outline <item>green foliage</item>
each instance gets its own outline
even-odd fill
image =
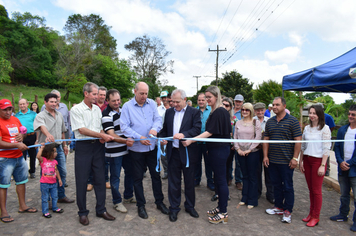
[[[3,17],[8,18],[8,13],[6,9],[3,5],[0,4],[0,17]]]
[[[261,84],[257,85],[257,89],[255,89],[253,93],[254,101],[257,102],[261,102],[267,105],[266,106],[266,107],[273,102],[274,98],[280,96],[282,96],[282,86],[280,83],[270,80],[266,81],[265,81]],[[286,95],[291,93],[292,92],[286,91],[285,92]]]
[[[244,96],[244,100],[247,102],[253,102],[253,83],[248,81],[250,80],[246,78],[245,78],[239,73],[235,70],[234,70],[230,72],[223,73],[223,78],[218,80],[218,85],[221,91],[221,94],[226,96],[234,98],[236,94],[240,94]],[[214,80],[211,84],[211,85],[215,85],[215,81]]]
[[[305,99],[314,101],[316,98],[320,97],[325,96],[325,93],[323,92],[310,92],[312,93],[308,93],[304,94],[304,97]]]
[[[159,76],[167,72],[174,73],[173,66],[173,60],[166,62],[166,58],[172,53],[166,50],[162,40],[156,37],[149,37],[147,34],[142,37],[138,37],[130,43],[125,45],[125,49],[133,53],[129,58],[134,65],[134,69],[140,80],[144,81],[151,84],[151,85],[155,85],[157,80]]]
[[[45,27],[45,23],[46,21],[44,17],[41,17],[37,15],[32,15],[31,13],[27,12],[26,11],[23,15],[19,12],[13,12],[12,15],[12,20],[23,25],[23,26],[31,28],[36,28]]]
[[[30,83],[36,86],[50,86],[55,84],[56,82],[51,69],[53,68],[51,56],[48,49],[43,46],[41,40],[36,35],[34,31],[18,23],[4,17],[0,17],[0,34],[5,42],[3,49],[6,50],[6,59],[11,62],[12,68],[15,70],[11,74],[11,81],[15,83]]]
[[[131,98],[133,95],[132,90],[136,81],[135,77],[135,73],[131,70],[127,61],[123,60],[112,60],[110,57],[101,55],[95,56],[94,60],[95,68],[92,69],[97,73],[93,76],[96,80],[92,81],[103,86],[109,89],[114,88],[119,90],[122,98]]]
[[[74,14],[69,16],[64,28],[67,34],[66,37],[68,39],[79,34],[83,36],[83,43],[92,45],[95,52],[95,54],[99,54],[111,57],[112,58],[116,58],[117,56],[116,48],[117,44],[115,39],[111,36],[110,31],[111,27],[107,26],[102,18],[98,15],[92,14],[83,16],[79,14]]]
[[[162,91],[168,91],[168,93],[172,93],[176,88],[177,90],[177,87],[173,85],[166,85],[162,87],[161,90]]]
[[[10,73],[14,70],[11,66],[11,63],[9,61],[2,57],[0,57],[0,83],[10,83],[11,81],[11,77],[10,79],[9,73]]]
[[[88,82],[86,78],[83,74],[79,74],[77,75],[71,75],[63,77],[58,83],[66,89],[66,93],[64,97],[65,100],[68,100],[69,96],[70,93],[79,94],[81,95],[84,84]]]

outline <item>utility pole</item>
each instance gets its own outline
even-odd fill
[[[197,94],[198,92],[198,78],[202,77],[200,76],[192,76],[196,78],[197,88]]]
[[[218,84],[218,63],[219,51],[227,51],[227,50],[226,48],[222,50],[219,50],[219,46],[217,44],[217,49],[215,50],[210,50],[210,49],[209,47],[209,52],[215,52],[215,51],[217,52],[216,63],[216,87]]]

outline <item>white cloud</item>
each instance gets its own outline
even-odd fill
[[[289,36],[288,34],[290,41],[294,44],[295,44],[299,47],[301,47],[305,40],[305,36],[301,36],[301,35],[295,32],[289,32]]]
[[[299,55],[300,53],[300,48],[296,47],[288,47],[275,51],[266,51],[265,53],[265,57],[269,60],[278,63],[289,63],[294,62]]]

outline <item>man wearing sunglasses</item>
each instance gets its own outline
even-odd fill
[[[348,118],[349,124],[342,126],[338,131],[337,136],[337,140],[346,140],[343,142],[336,142],[334,147],[335,155],[338,165],[338,183],[339,181],[341,195],[340,200],[341,204],[339,210],[339,214],[334,216],[330,216],[330,220],[339,222],[348,221],[348,214],[350,210],[350,189],[352,189],[354,194],[354,203],[356,207],[356,162],[355,141],[346,141],[347,140],[352,140],[356,139],[356,105],[351,105],[350,109],[349,107]],[[353,215],[353,220],[354,222],[350,230],[356,232],[356,210]]]

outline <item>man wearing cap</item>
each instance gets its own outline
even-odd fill
[[[1,213],[0,218],[1,222],[8,223],[14,221],[7,211],[6,207],[7,191],[11,183],[11,177],[12,175],[16,183],[16,190],[19,202],[19,213],[33,213],[37,212],[37,209],[26,206],[25,193],[26,189],[25,184],[28,180],[28,166],[25,160],[24,160],[22,151],[28,150],[28,148],[23,142],[23,136],[19,131],[22,125],[18,118],[12,116],[12,109],[13,107],[11,103],[8,99],[2,99],[0,102],[0,149],[14,149],[12,150],[0,150],[0,157],[5,160],[0,162],[0,209]]]
[[[254,112],[256,116],[252,118],[260,121],[261,125],[262,133],[262,140],[264,136],[265,128],[266,124],[269,118],[265,116],[264,115],[266,108],[265,109],[265,104],[259,102],[254,105]],[[273,188],[272,184],[270,180],[269,172],[268,168],[264,167],[265,184],[266,188],[266,198],[270,203],[274,204],[274,197]],[[258,184],[258,191],[260,197],[262,193],[262,175],[263,155],[263,150],[261,147],[259,151],[260,155],[260,162],[258,168],[259,173]]]
[[[67,131],[62,114],[56,110],[58,96],[53,93],[48,93],[44,99],[46,108],[37,115],[34,121],[33,125],[35,131],[39,131],[38,139],[38,143],[53,142],[60,139],[65,139],[65,132]],[[56,143],[57,156],[56,160],[58,163],[57,167],[63,184],[60,187],[59,183],[57,184],[58,190],[58,203],[72,203],[75,201],[65,196],[65,188],[67,171],[66,166],[66,161],[65,157],[68,153],[68,148],[65,141],[60,141]]]
[[[170,106],[167,98],[168,94],[168,91],[162,91],[160,95],[161,100],[162,98],[163,104],[160,105],[162,106],[157,107],[158,112],[159,114],[162,118],[162,127],[163,125],[164,119],[166,110],[171,107]],[[168,177],[168,172],[167,174],[168,166],[167,155],[161,155],[161,161],[163,168],[164,173],[162,177],[162,179],[167,179]],[[162,144],[161,149],[161,153],[165,153],[165,148]]]
[[[237,157],[237,153],[235,150],[235,184],[238,190],[242,190],[242,174],[239,162]],[[244,100],[244,98],[241,94],[237,94],[234,99],[234,116],[235,116],[237,120],[241,120],[241,108],[243,104]],[[229,169],[232,180],[232,165]],[[233,134],[235,129],[233,127]]]
[[[24,138],[23,143],[27,145],[28,146],[34,145],[36,141],[36,133],[34,132],[33,123],[37,114],[37,113],[28,109],[29,102],[25,99],[24,98],[19,100],[19,105],[20,111],[14,115],[20,120],[20,121],[22,125],[26,127],[27,129],[26,137]],[[27,152],[27,150],[23,152],[23,155],[26,160],[27,153],[29,154],[30,160],[30,168],[29,172],[30,174],[30,178],[35,178],[35,173],[36,167],[35,169],[36,159],[36,149],[34,148],[30,148]]]

